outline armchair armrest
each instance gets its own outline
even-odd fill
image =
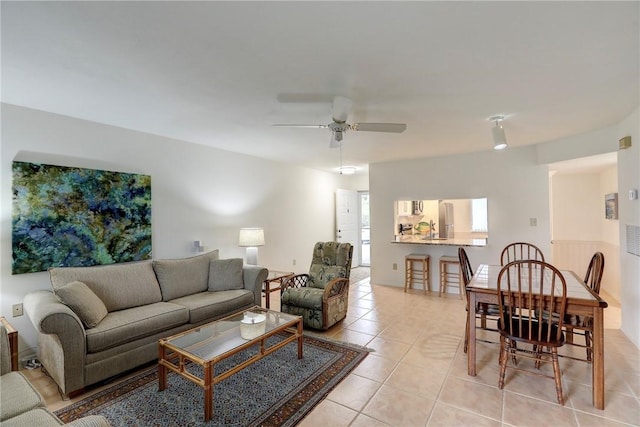
[[[281,292],[283,292],[287,289],[292,288],[297,288],[306,287],[310,277],[309,274],[299,274],[291,277],[287,279],[282,283],[281,288]]]
[[[328,299],[348,293],[349,279],[345,278],[336,278],[329,282],[324,288],[323,301],[328,301]]]

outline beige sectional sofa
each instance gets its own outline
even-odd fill
[[[218,250],[198,256],[175,260],[154,260],[90,267],[51,268],[49,272],[53,291],[42,290],[29,293],[24,300],[24,309],[38,332],[38,356],[43,366],[65,395],[157,359],[159,339],[189,329],[261,303],[262,284],[269,272],[263,267],[243,265],[241,259],[218,259]]]

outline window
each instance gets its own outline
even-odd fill
[[[487,210],[487,201],[486,197],[481,199],[472,199],[472,232],[488,232]]]

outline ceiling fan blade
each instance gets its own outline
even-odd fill
[[[305,128],[326,128],[330,127],[328,125],[300,124],[272,124],[272,126],[277,127],[286,127]]]
[[[364,131],[385,132],[400,133],[406,131],[406,124],[398,123],[356,123],[351,125],[351,129],[357,131]]]
[[[335,96],[333,102],[332,116],[333,120],[337,122],[342,123],[346,122],[349,113],[352,105],[352,101],[348,98],[341,96]]]

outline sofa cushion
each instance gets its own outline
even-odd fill
[[[206,320],[226,316],[254,305],[254,296],[252,291],[244,289],[232,290],[210,292],[205,292],[188,296],[170,301],[172,303],[187,307],[189,309],[190,323],[197,323]]]
[[[95,328],[86,330],[87,352],[91,353],[104,350],[187,323],[189,319],[189,310],[183,306],[165,302],[160,302],[143,306],[109,313]]]
[[[80,281],[86,284],[102,301],[109,312],[160,302],[162,298],[159,285],[152,267],[152,262],[148,260],[135,262],[87,267],[56,267],[49,270],[51,282],[54,292],[61,287],[74,281]]]
[[[41,396],[21,372],[10,372],[1,376],[0,383],[0,421],[3,422],[8,419],[35,408],[44,407],[45,403]]]
[[[322,310],[322,301],[324,290],[319,288],[311,287],[303,287],[301,288],[290,288],[283,291],[281,299],[283,304],[317,310]]]
[[[87,328],[94,328],[108,313],[107,309],[104,304],[87,285],[79,281],[74,281],[57,289],[55,293],[61,301],[75,312]]]
[[[231,259],[215,260],[210,262],[209,268],[208,289],[210,291],[219,291],[244,288],[243,279],[243,260],[239,258],[233,258]]]
[[[63,425],[63,423],[53,414],[44,408],[38,408],[28,411],[2,422],[2,427],[30,427],[34,426],[41,427],[50,427]]]
[[[153,260],[153,268],[161,288],[163,301],[169,301],[183,296],[201,292],[207,290],[209,273],[209,263],[213,260],[217,260],[219,256],[219,251],[215,250],[205,254],[183,259],[159,260]]]

